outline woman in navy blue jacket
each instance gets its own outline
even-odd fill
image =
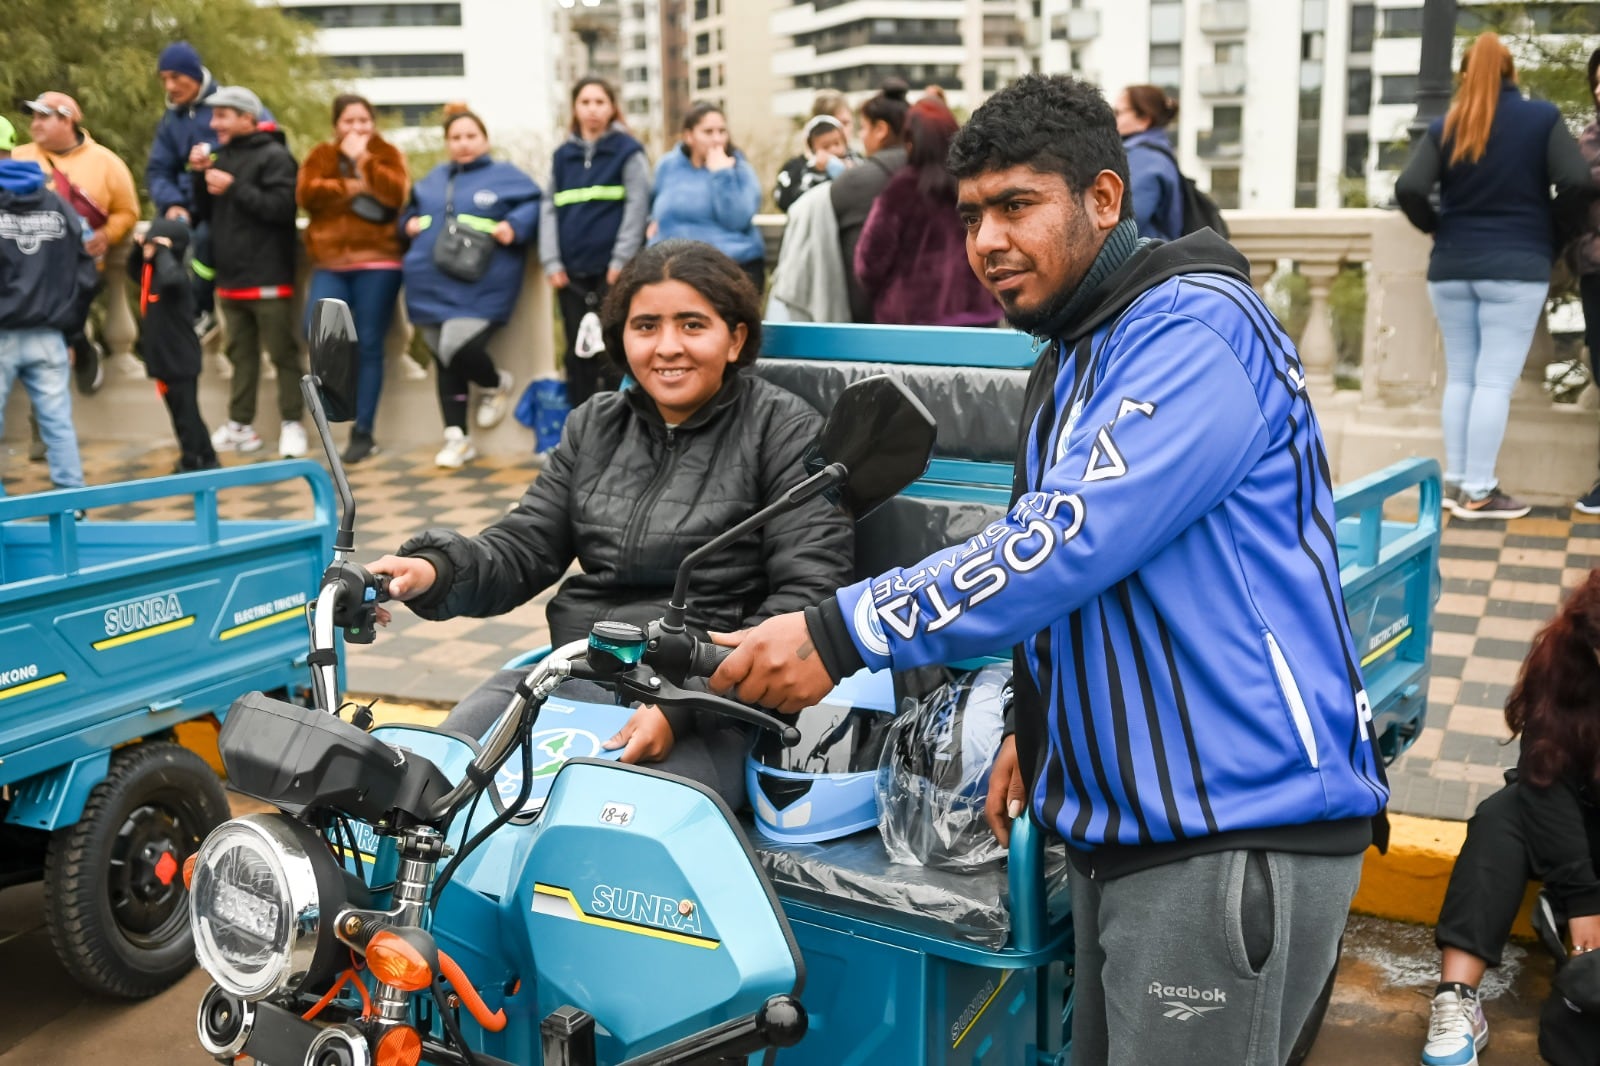
[[[566,335],[565,364],[568,404],[574,409],[598,391],[613,389],[621,382],[610,361],[599,357],[593,345],[599,342],[598,311],[624,265],[644,246],[650,207],[651,171],[643,146],[630,134],[621,118],[612,87],[603,79],[591,76],[579,80],[572,91],[571,136],[553,154],[550,195],[545,201],[538,249],[547,278],[555,289]],[[579,326],[590,313],[597,315],[592,325],[593,335],[579,352]]]
[[[683,119],[680,150],[667,153],[657,166],[652,211],[652,243],[673,238],[684,238],[708,243],[734,260],[753,281],[758,293],[765,291],[764,241],[753,221],[763,194],[760,181],[742,153],[731,145],[723,111],[709,103],[695,104]]]
[[[411,242],[402,262],[407,314],[435,357],[445,442],[435,461],[441,467],[458,468],[477,455],[466,427],[469,383],[485,389],[476,414],[477,426],[487,429],[499,424],[507,411],[513,383],[511,372],[496,368],[487,347],[492,332],[509,320],[522,287],[527,249],[537,234],[541,188],[515,165],[490,159],[486,127],[478,116],[463,110],[446,118],[445,137],[449,158],[418,182],[398,225]],[[437,240],[452,210],[459,225],[490,234],[497,244],[485,273],[475,281],[463,281],[440,270],[433,259]]]
[[[1531,508],[1500,490],[1494,470],[1507,422],[1511,393],[1523,366],[1546,299],[1555,252],[1552,184],[1560,195],[1586,194],[1592,189],[1588,167],[1554,104],[1526,99],[1519,93],[1512,56],[1496,34],[1486,31],[1468,48],[1460,85],[1446,117],[1432,122],[1396,184],[1396,199],[1413,226],[1435,236],[1427,284],[1445,347],[1446,383],[1441,415],[1446,455],[1446,503],[1460,519],[1511,519],[1526,515]],[[1441,193],[1437,211],[1428,197],[1436,183]]]
[[[1180,176],[1166,129],[1177,116],[1178,106],[1163,90],[1153,84],[1127,86],[1112,106],[1128,160],[1134,210],[1140,237],[1173,241],[1183,235],[1183,207]]]

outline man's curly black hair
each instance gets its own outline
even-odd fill
[[[1111,108],[1097,87],[1068,76],[1027,75],[990,97],[958,132],[949,150],[948,169],[959,181],[986,172],[1024,165],[1045,173],[1061,174],[1072,193],[1080,195],[1103,169],[1116,173],[1125,185],[1120,217],[1133,218],[1128,162]]]

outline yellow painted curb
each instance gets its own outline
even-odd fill
[[[1454,861],[1465,839],[1466,823],[1391,814],[1391,843],[1385,856],[1370,848],[1365,857],[1362,880],[1351,910],[1380,918],[1433,926],[1437,921]],[[1530,907],[1537,893],[1537,885],[1530,885],[1513,928],[1513,935],[1531,939],[1534,935],[1529,921]]]

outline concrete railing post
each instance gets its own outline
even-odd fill
[[[105,291],[101,294],[106,308],[101,340],[111,358],[132,357],[139,332],[138,323],[130,306],[126,270],[127,258],[133,254],[140,254],[136,246],[128,239],[108,250],[104,266]]]
[[[1337,353],[1331,318],[1330,296],[1333,282],[1339,273],[1340,263],[1323,260],[1303,260],[1298,263],[1300,273],[1306,278],[1309,298],[1308,318],[1298,346],[1301,359],[1308,382],[1318,386],[1332,387]]]

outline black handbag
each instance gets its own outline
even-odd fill
[[[398,214],[396,210],[383,203],[370,193],[363,191],[353,197],[349,206],[351,213],[363,220],[378,224],[385,224],[393,222]]]
[[[432,251],[433,265],[448,277],[471,284],[481,280],[488,270],[497,243],[491,235],[472,228],[460,222],[454,210],[453,202],[454,176],[448,182],[444,220]]]

